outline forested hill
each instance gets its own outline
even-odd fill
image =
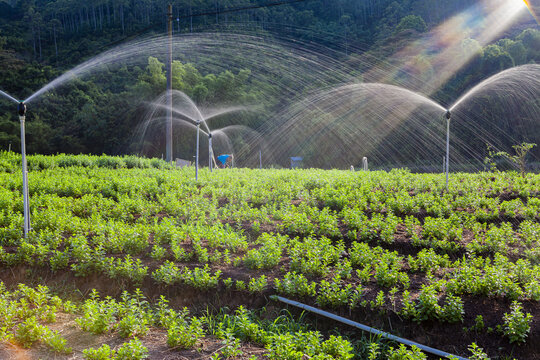
[[[421,32],[438,24],[472,5],[470,0],[450,0],[446,1],[426,0],[308,0],[301,1],[249,0],[183,0],[172,2],[175,22],[174,31],[193,32],[248,23],[260,29],[272,28],[272,24],[308,29],[318,34],[317,39],[327,45],[339,45],[365,48],[389,38],[400,27],[409,27]],[[12,49],[27,60],[35,60],[40,63],[69,68],[85,57],[94,55],[117,41],[142,32],[164,32],[166,27],[165,9],[170,0],[92,0],[88,1],[76,0],[4,0],[0,2],[1,28],[5,48]],[[414,23],[401,21],[411,15],[418,17]],[[528,23],[519,25],[514,31],[526,25],[535,26],[531,17]],[[230,10],[246,8],[252,9],[234,12]],[[281,4],[278,6],[266,6],[270,4]]]
[[[291,38],[338,50],[342,61],[354,64],[357,58],[368,55],[376,58],[391,57],[402,45],[413,41],[453,16],[471,7],[471,0],[314,0],[310,1],[238,0],[173,0],[174,33],[186,33],[206,31],[247,31]],[[165,9],[169,1],[155,0],[19,0],[0,0],[0,89],[20,98],[28,96],[52,79],[87,59],[128,40],[152,34],[164,34],[166,27]],[[139,120],[140,109],[130,107],[133,99],[151,99],[163,91],[164,71],[161,62],[150,58],[146,67],[124,68],[121,72],[108,75],[115,81],[105,86],[96,84],[93,77],[77,80],[58,90],[33,113],[33,121],[28,123],[29,151],[44,153],[66,152],[71,153],[114,153],[139,151],[130,145],[132,132]],[[490,43],[480,47],[475,58],[440,87],[435,95],[442,99],[454,99],[476,82],[506,68],[523,64],[540,62],[540,33],[534,18],[525,16]],[[250,77],[250,68],[212,74],[194,64],[175,63],[191,76],[190,80],[178,79],[175,86],[200,102],[221,102],[225,84],[234,84],[235,92],[228,91],[240,100],[261,101],[260,80],[256,82]],[[0,149],[19,147],[18,126],[14,114],[6,110],[12,105],[0,99]],[[263,120],[247,116],[245,123],[256,128]],[[275,102],[265,100],[265,112],[272,112]],[[113,109],[127,109],[119,116]],[[238,8],[250,8],[240,11],[230,11]]]

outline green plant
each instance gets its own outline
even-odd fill
[[[224,286],[228,289],[232,288],[232,287],[234,283],[234,282],[231,277],[224,279],[223,278],[223,282]]]
[[[515,152],[515,155],[511,155],[506,152],[502,151],[496,153],[495,156],[501,156],[506,158],[515,164],[519,169],[523,178],[525,176],[526,166],[526,158],[529,152],[537,144],[533,143],[528,143],[524,142],[517,145],[512,146]]]
[[[475,324],[470,328],[478,332],[483,331],[485,327],[484,320],[482,315],[477,315],[477,316],[475,319]]]
[[[248,287],[249,292],[254,293],[260,293],[264,291],[268,283],[268,281],[265,275],[261,275],[260,277],[256,278],[251,278],[249,282]]]
[[[125,259],[118,258],[114,261],[110,261],[107,271],[110,277],[114,279],[117,278],[127,279],[136,285],[140,285],[143,281],[146,276],[148,271],[148,267],[142,265],[141,259],[132,259],[130,255],[126,255]]]
[[[252,249],[248,251],[244,258],[244,262],[249,268],[256,269],[270,269],[278,265],[282,257],[283,250],[287,244],[288,240],[287,236],[264,233],[257,239],[257,243],[261,244],[261,247],[257,249]]]
[[[468,358],[471,360],[489,360],[489,357],[484,353],[482,348],[480,348],[477,344],[473,342],[468,348],[472,355],[472,356]]]
[[[186,284],[199,289],[204,290],[217,287],[217,285],[222,271],[218,270],[212,275],[209,267],[207,263],[203,268],[196,267],[192,270],[185,268],[183,272],[180,275],[180,279]]]
[[[518,302],[514,301],[511,306],[511,312],[503,314],[504,323],[503,330],[503,334],[507,336],[511,343],[517,342],[520,343],[524,343],[528,334],[530,331],[530,323],[532,319],[532,315],[528,313],[523,313],[522,305]]]
[[[418,321],[433,320],[438,319],[441,313],[441,308],[438,302],[438,298],[436,289],[432,285],[428,286],[422,285],[422,288],[418,298],[418,301],[416,305],[416,313],[415,320]]]
[[[242,291],[246,290],[246,286],[244,281],[242,280],[236,280],[235,282],[235,286],[236,290]]]
[[[107,360],[114,359],[116,354],[116,352],[110,348],[108,344],[103,344],[102,346],[96,349],[88,348],[90,349],[85,349],[82,351],[83,355],[84,360]]]
[[[351,310],[357,307],[361,304],[363,295],[363,292],[362,285],[358,285],[355,289],[351,291],[349,299],[349,307]]]
[[[400,314],[406,318],[415,318],[417,315],[417,313],[414,301],[411,298],[409,291],[405,290],[402,295],[402,307],[400,311]]]
[[[112,299],[108,298],[100,302],[98,293],[93,289],[90,299],[86,300],[81,309],[83,312],[83,316],[75,320],[77,323],[83,330],[91,332],[95,334],[100,334],[110,330],[116,320],[117,310],[117,303]]]
[[[277,291],[282,294],[290,296],[311,297],[315,296],[316,292],[316,283],[308,280],[304,275],[293,272],[288,272],[283,279],[274,279],[274,285]]]
[[[445,304],[442,308],[442,318],[446,321],[451,323],[458,322],[463,322],[463,317],[465,313],[463,306],[463,301],[459,297],[452,295],[448,295],[445,300]]]
[[[158,261],[163,259],[167,254],[167,253],[166,249],[158,245],[154,245],[152,249],[152,251],[150,255],[153,259]]]
[[[171,285],[179,281],[181,277],[182,272],[173,262],[167,261],[152,273],[152,277],[158,282],[163,283],[167,285]]]
[[[242,350],[240,349],[241,345],[241,341],[235,338],[233,334],[227,331],[222,337],[223,339],[222,344],[223,344],[220,350],[220,354],[223,358],[227,359],[238,356],[242,354]]]
[[[331,335],[330,338],[322,343],[321,347],[321,351],[335,359],[344,359],[342,360],[352,359],[354,356],[353,351],[353,347],[350,342],[344,339],[340,336]]]
[[[344,306],[348,304],[349,298],[352,291],[352,285],[348,284],[343,287],[341,285],[341,279],[339,275],[336,275],[331,282],[324,280],[321,281],[319,290],[316,299],[317,304],[324,307],[326,306],[335,307]]]
[[[44,343],[51,348],[53,352],[64,354],[70,354],[73,349],[67,346],[67,340],[60,336],[58,332],[45,328],[43,339]]]
[[[125,338],[133,336],[144,336],[149,330],[147,318],[144,316],[138,316],[132,313],[126,315],[121,318],[117,325],[118,330],[121,337]]]
[[[380,344],[378,343],[370,342],[368,345],[368,360],[376,360],[378,357],[380,353]]]
[[[33,343],[41,339],[45,332],[44,327],[38,323],[36,317],[32,316],[21,323],[18,328],[15,334],[15,340],[23,346],[27,348],[31,347]]]
[[[135,338],[125,343],[116,351],[116,355],[115,360],[142,360],[148,358],[148,351],[146,347],[142,343],[139,339]]]
[[[189,322],[183,320],[172,323],[168,330],[167,335],[167,345],[172,348],[183,349],[189,349],[193,348],[199,339],[204,336],[204,331],[202,325],[202,321],[194,316]]]
[[[370,303],[370,307],[373,309],[378,309],[380,313],[384,313],[385,311],[384,307],[385,305],[385,295],[383,291],[382,290],[378,292],[376,297],[374,301],[372,300]]]
[[[413,345],[409,351],[406,346],[402,344],[396,349],[390,346],[387,356],[387,360],[426,360],[427,356],[417,347]]]

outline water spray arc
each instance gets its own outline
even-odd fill
[[[13,97],[7,93],[1,90],[0,91],[0,95],[1,95],[14,102],[18,103],[20,102]]]
[[[24,235],[26,239],[30,230],[30,208],[29,201],[28,180],[28,176],[26,155],[25,132],[25,127],[26,107],[25,103],[21,101],[18,105],[18,112],[21,128],[21,144],[22,164],[23,186],[23,192],[24,214]]]

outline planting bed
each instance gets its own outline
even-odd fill
[[[389,172],[364,172],[312,170],[262,170],[232,169],[201,172],[197,183],[192,169],[175,170],[160,161],[129,157],[37,156],[29,158],[32,232],[24,239],[19,159],[11,153],[0,153],[0,315],[0,358],[169,359],[229,358],[242,359],[424,359],[426,355],[326,319],[308,315],[270,299],[275,293],[459,356],[481,359],[484,353],[493,358],[540,359],[540,175],[509,173],[452,174],[448,193],[441,174],[412,174],[402,169]]]

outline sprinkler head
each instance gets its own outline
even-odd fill
[[[451,117],[451,113],[450,110],[447,110],[446,115],[446,117],[449,121]]]
[[[18,105],[18,113],[20,117],[25,116],[26,112],[26,105],[21,101]]]
[[[212,134],[210,132],[208,135],[209,140],[210,139],[212,138]]]

